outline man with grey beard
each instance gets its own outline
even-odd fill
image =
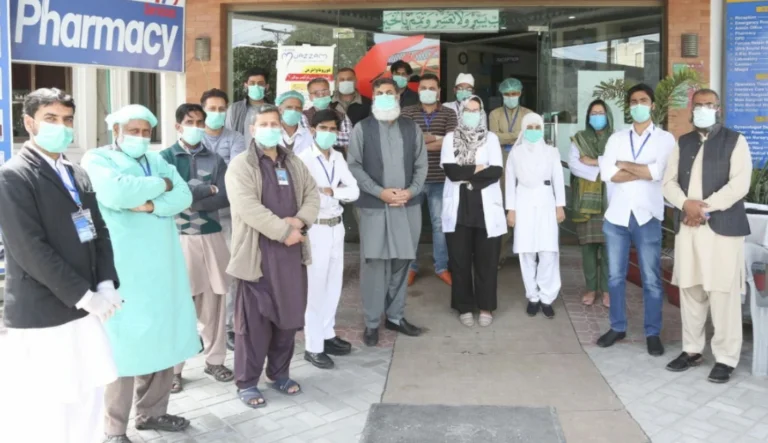
[[[368,346],[376,346],[379,338],[379,327],[382,314],[386,312],[386,328],[411,336],[418,336],[423,331],[404,319],[405,299],[409,266],[416,257],[416,251],[421,231],[421,199],[428,168],[426,148],[422,131],[411,119],[400,116],[399,95],[393,79],[381,78],[373,82],[373,96],[372,115],[358,123],[352,131],[348,156],[349,169],[356,180],[361,192],[356,204],[360,212],[360,237],[362,264],[361,273],[361,291],[365,316],[364,342]]]

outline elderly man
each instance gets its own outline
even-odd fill
[[[88,178],[84,170],[66,160],[64,154],[72,140],[75,105],[71,96],[57,89],[39,89],[26,96],[23,105],[23,124],[31,137],[17,154],[0,168],[0,221],[7,251],[4,321],[7,327],[0,381],[0,442],[98,443],[103,439],[103,399],[105,386],[116,379],[117,374],[108,338],[102,323],[121,307],[121,297],[116,291],[118,276],[114,265],[111,241]]]
[[[370,347],[378,344],[381,316],[386,312],[386,328],[411,336],[419,336],[422,331],[404,318],[404,313],[409,265],[416,257],[416,251],[421,231],[421,195],[427,175],[427,153],[422,131],[413,120],[400,116],[399,98],[395,82],[387,78],[379,78],[373,84],[374,99],[372,109],[372,116],[360,122],[353,130],[348,160],[350,170],[358,183],[361,193],[356,205],[360,211],[360,237],[362,265],[361,274],[361,291],[365,315],[364,343]]]
[[[225,179],[233,218],[233,250],[227,272],[236,278],[237,288],[235,310],[236,345],[235,356],[235,372],[239,398],[249,408],[260,408],[267,405],[257,385],[267,359],[266,376],[272,380],[271,387],[287,396],[301,394],[300,385],[290,378],[289,368],[294,349],[296,332],[303,327],[307,298],[307,267],[311,262],[311,253],[305,233],[315,221],[319,212],[320,200],[315,181],[304,163],[290,151],[279,146],[282,132],[278,107],[264,105],[256,113],[251,127],[254,141],[245,153],[232,161]]]
[[[219,382],[230,382],[234,377],[232,371],[223,365],[226,355],[225,315],[227,291],[231,281],[226,273],[229,257],[229,251],[220,220],[219,211],[229,207],[224,179],[228,167],[223,158],[209,150],[203,140],[207,117],[202,107],[196,104],[182,104],[176,111],[176,128],[180,139],[177,143],[161,152],[162,158],[175,167],[183,179],[187,182],[193,197],[193,204],[176,217],[182,249],[185,257],[205,355],[204,373]],[[171,393],[179,393],[182,389],[182,372],[184,365],[183,361],[175,366]]]
[[[316,78],[308,82],[307,87],[308,93],[312,103],[312,107],[304,111],[303,124],[304,128],[309,128],[314,114],[322,110],[330,109],[336,113],[341,123],[338,132],[337,142],[333,148],[345,154],[348,147],[350,134],[352,127],[352,123],[343,111],[336,106],[331,106],[332,100],[329,81],[323,78]]]
[[[280,146],[298,155],[312,145],[313,139],[309,129],[300,124],[303,118],[304,96],[300,93],[296,91],[287,91],[278,96],[276,100],[276,104],[279,108],[281,116],[282,135]]]
[[[344,112],[348,117],[353,127],[360,121],[370,116],[371,100],[357,92],[357,82],[356,73],[353,68],[345,67],[338,70],[336,81],[336,90],[334,94],[331,106]]]
[[[664,196],[675,208],[675,264],[672,281],[681,289],[681,305],[683,352],[666,366],[668,370],[677,372],[686,370],[701,363],[703,350],[706,342],[705,325],[710,310],[715,331],[711,343],[715,364],[707,380],[716,383],[726,383],[739,362],[742,340],[741,294],[744,289],[745,275],[744,264],[744,239],[750,232],[744,205],[744,198],[749,191],[752,168],[752,162],[747,142],[742,134],[724,127],[719,122],[720,99],[717,93],[709,89],[700,89],[694,95],[692,101],[694,131],[682,136],[669,159],[664,179]]]
[[[520,106],[519,102],[523,87],[521,81],[515,78],[508,78],[501,83],[499,87],[499,91],[503,96],[503,106],[492,111],[489,116],[489,130],[497,135],[502,146],[503,164],[507,165],[507,159],[512,147],[520,136],[521,132],[521,124],[526,115],[532,112],[530,109]],[[505,260],[509,249],[508,244],[510,236],[508,231],[502,238],[501,252],[499,266],[503,264]],[[505,179],[503,175],[500,183],[503,192],[506,192]]]
[[[443,106],[454,110],[458,117],[463,106],[468,98],[474,95],[475,80],[472,74],[468,73],[461,73],[456,77],[455,86],[453,89],[456,100],[451,102],[443,103]],[[480,114],[485,127],[488,128],[487,115],[484,111]]]
[[[98,202],[111,236],[124,306],[106,325],[114,352],[119,378],[107,387],[105,397],[107,442],[129,443],[126,433],[132,403],[135,395],[136,410],[135,423],[138,430],[181,431],[190,425],[188,420],[167,413],[174,366],[200,352],[200,342],[196,328],[196,317],[184,258],[174,217],[192,205],[192,195],[186,182],[158,153],[148,151],[152,129],[157,123],[155,116],[142,105],[129,105],[108,116],[106,120],[113,133],[115,144],[89,151],[82,162],[92,181]]]

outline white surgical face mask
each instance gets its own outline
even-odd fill
[[[717,120],[717,109],[702,108],[704,107],[694,109],[693,114],[693,122],[696,127],[702,129],[706,129],[711,127],[716,124]]]

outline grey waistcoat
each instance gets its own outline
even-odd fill
[[[704,144],[702,183],[703,199],[707,198],[727,184],[729,180],[731,156],[736,146],[740,133],[718,125],[710,133],[708,138]],[[726,210],[712,212],[708,224],[715,233],[725,236],[748,236],[750,232],[743,199]],[[680,158],[678,168],[678,183],[687,196],[690,182],[690,176],[693,164],[701,146],[701,138],[696,130],[680,137],[679,142]],[[675,233],[679,232],[680,224],[684,217],[684,212],[676,208],[674,221]]]
[[[363,170],[378,184],[383,186],[383,162],[381,141],[378,120],[371,116],[358,123],[363,125]],[[413,171],[415,159],[416,143],[416,124],[410,118],[399,117],[397,121],[404,144],[403,149],[404,168],[406,183],[410,184],[413,179]],[[378,198],[362,192],[355,204],[358,208],[383,208],[386,204]],[[421,194],[406,202],[406,206],[411,206],[421,204]]]

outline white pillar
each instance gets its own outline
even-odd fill
[[[97,68],[88,66],[73,66],[72,71],[72,92],[76,107],[74,126],[75,132],[73,145],[70,149],[70,156],[73,160],[77,160],[84,154],[86,150],[97,147],[97,127],[93,123],[97,117],[98,109],[97,92]]]
[[[726,92],[724,90],[725,86],[723,76],[724,61],[723,52],[723,43],[724,35],[723,30],[725,17],[724,16],[723,0],[711,0],[710,29],[710,87],[722,95]]]
[[[106,104],[108,113],[110,113],[130,104],[130,71],[126,69],[109,69],[109,103]]]

